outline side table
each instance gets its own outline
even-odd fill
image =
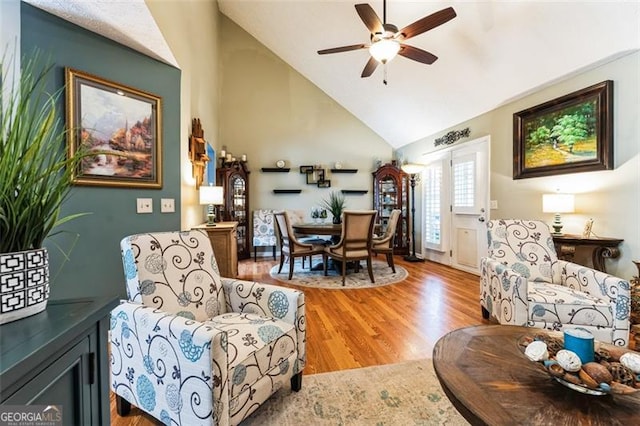
[[[604,272],[606,272],[605,258],[616,258],[620,256],[619,244],[625,240],[621,239],[604,237],[583,237],[580,235],[564,234],[559,236],[553,235],[554,244],[559,258],[566,260],[572,260],[575,253],[576,247],[591,247],[592,251],[592,260],[594,269]]]
[[[218,222],[215,226],[199,225],[192,228],[195,229],[204,230],[207,234],[211,242],[221,277],[232,278],[237,278],[238,272],[237,228],[239,222]]]

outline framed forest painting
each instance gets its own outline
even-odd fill
[[[514,114],[513,125],[514,136],[513,147],[514,157],[513,178],[518,179],[581,172],[613,169],[613,81],[608,80]]]

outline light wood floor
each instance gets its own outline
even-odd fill
[[[386,364],[431,357],[433,347],[439,338],[448,332],[465,326],[486,323],[481,316],[479,302],[479,277],[431,262],[409,264],[396,255],[395,262],[409,270],[409,278],[399,283],[378,288],[347,290],[330,290],[290,286],[305,291],[307,324],[307,364],[304,371],[304,375],[347,369]],[[239,278],[283,285],[271,278],[269,272],[275,261],[269,260],[254,261],[250,259],[239,263]],[[154,420],[133,407],[130,415],[124,418],[117,415],[112,394],[111,417],[113,426],[138,425],[155,425]]]

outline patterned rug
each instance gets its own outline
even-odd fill
[[[393,273],[391,269],[385,261],[373,259],[372,267],[375,283],[371,283],[366,266],[366,262],[362,260],[360,270],[357,274],[353,269],[348,269],[345,281],[345,286],[342,286],[342,278],[340,273],[330,266],[328,269],[328,276],[324,276],[321,257],[318,255],[314,257],[313,266],[314,270],[309,270],[308,259],[305,263],[305,269],[302,268],[301,258],[296,259],[294,263],[294,271],[292,279],[288,281],[289,265],[287,262],[283,265],[281,273],[278,273],[279,263],[274,266],[270,271],[270,277],[289,284],[311,287],[334,289],[345,289],[379,287],[399,282],[407,278],[409,275],[406,269],[401,266],[395,265],[396,273]]]
[[[451,404],[442,390],[433,370],[431,358],[395,364],[303,376],[302,388],[300,392],[292,392],[288,385],[275,394],[248,418],[239,426],[292,425],[373,425],[377,426],[414,425],[444,425],[455,426],[468,424]]]

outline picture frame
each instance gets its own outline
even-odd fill
[[[584,229],[582,234],[582,238],[590,238],[590,237],[592,233],[592,229],[594,221],[591,218],[586,221]]]
[[[72,175],[74,185],[122,187],[137,188],[162,188],[162,100],[159,96],[67,67],[65,71],[66,89],[66,117],[68,154],[72,156],[79,152],[96,151],[96,155],[89,155],[84,158]]]
[[[317,181],[317,187],[320,188],[330,188],[331,186],[331,182],[332,181],[328,180]]]
[[[318,183],[319,182],[324,180],[325,174],[325,170],[323,169],[312,169],[312,170],[306,173],[306,183],[308,184],[317,185]]]
[[[613,81],[607,80],[519,112],[513,114],[513,178],[517,179],[592,171],[613,169]]]
[[[301,165],[299,169],[301,174],[306,174],[314,170],[314,166],[310,165]]]

